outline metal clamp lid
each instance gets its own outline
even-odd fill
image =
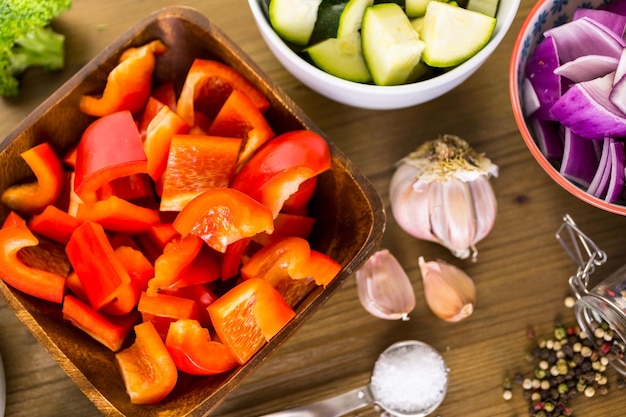
[[[607,260],[607,255],[586,235],[579,229],[572,218],[569,214],[565,214],[563,218],[563,223],[556,232],[556,238],[566,252],[578,267],[577,274],[570,276],[569,283],[577,298],[589,292],[587,288],[590,275],[594,273],[596,267],[604,264]]]

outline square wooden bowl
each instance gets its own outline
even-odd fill
[[[114,363],[114,354],[64,320],[59,306],[25,295],[0,282],[0,292],[9,306],[76,384],[103,414],[110,416],[199,416],[208,414],[331,296],[343,283],[377,248],[385,228],[385,216],[381,200],[371,184],[353,165],[336,146],[329,142],[333,157],[332,169],[321,175],[311,206],[312,213],[318,220],[311,239],[312,247],[331,256],[342,265],[341,273],[325,288],[317,288],[296,307],[297,316],[246,364],[228,373],[211,377],[198,377],[182,374],[174,391],[158,405],[140,406],[131,404],[119,372]],[[172,81],[179,90],[194,58],[216,59],[231,65],[262,89],[271,102],[267,117],[276,133],[303,128],[314,130],[326,137],[290,98],[276,85],[222,32],[205,17],[193,9],[184,7],[168,7],[151,14],[131,27],[113,43],[95,57],[34,111],[0,143],[0,189],[32,179],[31,171],[19,155],[25,150],[47,140],[62,154],[77,143],[82,131],[94,119],[78,111],[78,102],[81,95],[102,92],[108,74],[115,66],[122,51],[158,38],[170,47],[169,52],[158,58],[154,83]],[[9,213],[7,207],[0,207],[0,221]]]

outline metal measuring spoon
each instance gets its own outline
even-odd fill
[[[394,416],[401,417],[424,417],[433,412],[442,402],[446,394],[448,382],[448,369],[440,354],[429,345],[418,341],[400,341],[392,345],[382,352],[375,364],[370,381],[366,386],[343,393],[336,396],[303,406],[283,411],[267,414],[260,417],[338,417],[350,411],[356,410],[368,405],[375,404]]]

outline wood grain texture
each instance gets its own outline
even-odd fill
[[[260,37],[244,0],[178,1],[201,11],[243,49],[304,111],[375,185],[389,214],[388,188],[394,163],[424,141],[445,132],[462,136],[500,167],[500,175],[493,182],[499,205],[497,222],[491,234],[478,245],[478,263],[456,260],[442,247],[406,236],[390,216],[381,246],[390,249],[406,269],[417,293],[418,305],[408,322],[386,322],[368,315],[359,304],[354,279],[347,279],[345,285],[210,415],[225,417],[252,417],[324,398],[365,384],[376,356],[394,341],[414,338],[430,344],[442,353],[450,368],[450,386],[447,396],[435,414],[444,417],[525,416],[527,405],[518,389],[508,403],[501,398],[503,378],[517,372],[530,371],[524,356],[531,345],[525,334],[529,325],[535,328],[538,335],[549,335],[555,318],[574,323],[573,312],[563,306],[563,297],[569,293],[567,278],[576,270],[553,236],[565,212],[571,214],[581,228],[608,254],[610,261],[595,274],[599,280],[626,262],[626,219],[588,206],[559,187],[539,168],[524,145],[512,116],[508,92],[508,65],[516,34],[534,1],[523,0],[514,23],[492,58],[463,84],[440,99],[412,108],[392,111],[371,111],[347,107],[317,95],[292,77],[271,54]],[[0,137],[4,137],[57,88],[135,22],[171,2],[163,0],[111,1],[82,0],[74,2],[73,8],[54,23],[57,28],[67,34],[67,70],[51,75],[32,70],[24,78],[20,97],[0,102]],[[7,376],[7,416],[97,416],[101,414],[5,304],[0,301],[0,348]],[[461,323],[449,324],[437,319],[426,307],[417,261],[420,255],[430,260],[440,258],[463,268],[476,281],[478,298],[475,314]],[[606,397],[581,398],[572,403],[577,416],[622,417],[624,392],[614,388]],[[359,416],[378,415],[370,409]]]

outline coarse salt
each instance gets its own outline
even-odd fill
[[[431,413],[442,401],[447,389],[448,371],[445,363],[439,353],[427,345],[419,344],[402,344],[398,347],[385,351],[376,363],[373,372],[370,385],[379,403],[389,411],[406,414]]]

